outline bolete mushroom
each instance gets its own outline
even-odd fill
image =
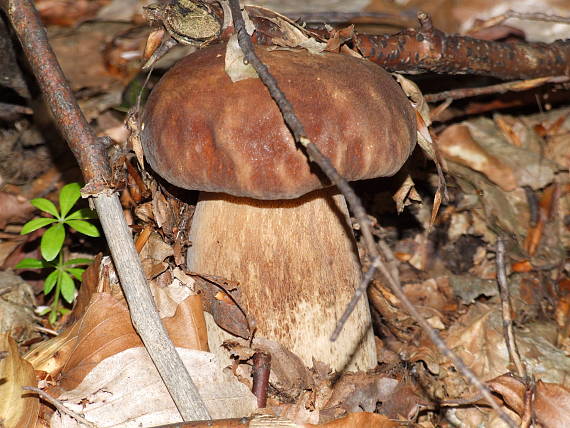
[[[326,182],[315,165],[311,165],[295,143],[268,91],[259,79],[248,79],[233,83],[224,71],[225,45],[217,45],[199,51],[183,59],[164,75],[150,95],[143,114],[141,138],[147,161],[158,174],[175,186],[202,191],[193,219],[188,264],[189,270],[223,277],[239,282],[244,309],[256,320],[256,335],[281,343],[310,366],[315,358],[339,371],[346,369],[368,369],[377,365],[368,302],[362,299],[337,341],[331,344],[329,338],[361,278],[360,264],[344,198]],[[304,50],[273,50],[257,46],[257,53],[276,78],[305,127],[307,134],[346,179],[355,180],[391,175],[398,171],[415,147],[415,114],[406,97],[390,75],[376,65],[356,58],[330,53],[312,54]],[[222,338],[215,336],[213,327],[208,329],[211,349],[215,352]]]

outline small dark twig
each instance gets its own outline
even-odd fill
[[[505,258],[505,245],[504,238],[498,237],[496,247],[496,259],[497,279],[499,286],[502,307],[503,325],[504,334],[511,363],[515,366],[518,376],[522,378],[526,378],[526,370],[522,362],[517,346],[514,334],[512,315],[512,307],[511,303],[508,283],[506,275]]]
[[[253,356],[253,370],[252,374],[253,380],[253,384],[252,391],[256,397],[258,408],[265,408],[267,404],[267,395],[271,366],[271,356],[269,353],[258,351]]]
[[[43,399],[55,407],[60,413],[68,415],[74,419],[78,422],[91,428],[97,428],[97,425],[89,421],[79,414],[70,409],[64,405],[61,401],[56,399],[52,397],[44,391],[38,388],[29,386],[23,386],[22,389],[35,393]]]
[[[364,209],[359,199],[345,179],[339,174],[331,163],[307,137],[304,128],[286,97],[280,89],[276,80],[270,73],[267,67],[257,56],[252,42],[245,28],[245,24],[240,7],[239,0],[229,0],[235,30],[237,34],[238,42],[246,60],[252,65],[281,111],[285,122],[291,131],[296,142],[305,148],[311,161],[315,162],[329,179],[341,192],[351,207],[354,215],[360,225],[369,257],[373,262],[372,266],[376,265],[387,281],[392,291],[401,302],[410,315],[415,319],[443,355],[450,359],[457,369],[478,389],[489,404],[506,423],[510,428],[518,428],[517,424],[504,412],[494,400],[489,390],[446,344],[406,297],[399,283],[392,275],[387,265],[382,261],[372,234],[368,218]],[[355,293],[364,293],[368,285],[363,282]],[[384,253],[387,247],[381,247]]]

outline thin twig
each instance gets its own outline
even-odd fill
[[[55,330],[47,328],[40,326],[35,325],[33,328],[35,330],[39,332],[54,336],[54,337],[60,335],[58,334],[60,333]]]
[[[498,237],[496,247],[496,259],[497,279],[499,286],[501,300],[503,323],[503,329],[510,361],[515,366],[518,376],[524,379],[527,376],[525,367],[521,359],[516,342],[513,329],[512,310],[508,281],[507,280],[505,262],[505,245],[504,238]]]
[[[460,88],[452,90],[444,91],[437,93],[424,95],[424,99],[428,102],[435,102],[450,99],[456,100],[483,95],[494,94],[502,94],[508,92],[522,92],[549,83],[564,83],[570,81],[570,76],[553,76],[551,77],[542,77],[534,79],[516,81],[474,88]]]
[[[44,391],[38,388],[29,386],[23,386],[22,389],[33,392],[39,395],[42,399],[46,401],[55,407],[60,413],[68,415],[74,419],[78,422],[87,426],[91,428],[97,428],[97,425],[89,421],[79,414],[65,406],[61,401],[54,398]]]
[[[566,24],[570,24],[570,17],[564,17],[556,15],[552,15],[539,12],[529,13],[517,12],[511,9],[502,14],[488,19],[469,30],[469,33],[473,33],[484,29],[498,25],[511,18],[522,20],[533,21],[553,22]]]
[[[410,315],[415,319],[443,355],[450,359],[457,369],[478,389],[489,404],[510,427],[517,428],[517,424],[504,412],[494,400],[489,390],[462,361],[456,354],[451,351],[437,333],[426,321],[406,297],[399,283],[395,280],[386,264],[382,261],[372,234],[368,218],[363,206],[359,199],[345,179],[339,174],[331,163],[307,137],[303,126],[285,95],[279,88],[277,81],[270,73],[267,67],[256,55],[253,44],[245,28],[245,24],[240,7],[239,0],[229,0],[235,30],[238,38],[238,42],[246,60],[252,65],[281,111],[285,122],[289,128],[296,142],[305,148],[310,160],[316,163],[333,184],[339,189],[349,204],[357,221],[359,222],[369,257],[373,262],[370,269],[376,266],[386,279],[392,291],[401,302]],[[364,293],[368,285],[363,281],[355,293]]]

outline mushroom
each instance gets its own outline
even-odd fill
[[[362,298],[336,342],[330,342],[329,338],[361,278],[360,262],[345,200],[323,177],[296,145],[276,105],[259,79],[248,79],[233,83],[224,71],[225,45],[216,45],[199,51],[183,59],[164,75],[151,93],[142,116],[141,137],[147,161],[155,171],[170,183],[183,188],[201,190],[192,225],[187,263],[191,271],[224,277],[239,283],[244,309],[256,322],[256,336],[276,341],[299,356],[309,366],[318,359],[336,370],[366,370],[377,365],[368,301]],[[304,50],[272,50],[259,46],[255,50],[276,78],[305,127],[307,134],[346,179],[355,180],[391,175],[398,171],[415,147],[415,114],[406,97],[390,75],[376,65],[360,59],[331,53],[312,54]],[[211,348],[215,353],[225,336],[209,321],[209,339]]]

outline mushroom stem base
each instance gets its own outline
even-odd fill
[[[196,272],[224,277],[239,282],[243,308],[256,322],[256,337],[263,337],[279,343],[300,357],[307,366],[313,366],[313,359],[326,363],[338,372],[346,370],[366,370],[376,366],[376,356],[369,309],[367,299],[361,300],[336,342],[330,342],[329,338],[361,278],[360,264],[344,198],[330,188],[313,192],[296,200],[261,201],[211,193],[202,193],[194,215],[190,238],[192,242],[188,255],[188,268]],[[215,326],[209,325],[210,350],[217,354],[223,340],[232,337]]]

